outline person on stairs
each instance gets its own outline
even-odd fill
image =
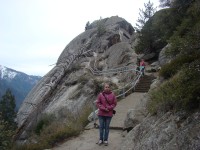
[[[143,58],[140,62],[140,71],[141,71],[143,76],[144,76],[145,64],[145,63]]]
[[[139,65],[140,63],[135,64],[137,65],[136,70],[136,75],[139,75],[140,73],[140,66]]]
[[[99,140],[97,144],[102,145],[100,144],[104,144],[106,146],[108,145],[109,129],[110,123],[113,116],[113,111],[117,104],[117,102],[116,97],[112,91],[111,92],[110,85],[107,83],[105,83],[103,92],[102,92],[98,95],[96,104],[99,110],[98,112],[99,126]]]

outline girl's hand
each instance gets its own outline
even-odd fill
[[[109,109],[108,108],[104,109],[108,112],[109,112]]]

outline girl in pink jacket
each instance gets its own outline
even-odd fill
[[[143,76],[144,76],[145,64],[144,59],[142,59],[140,63],[140,71],[141,71]]]
[[[98,98],[96,104],[99,110],[98,112],[99,124],[99,140],[98,144],[100,145],[104,143],[107,147],[108,143],[109,129],[110,124],[113,114],[113,110],[116,106],[117,105],[117,101],[115,96],[113,92],[110,89],[110,87],[108,83],[107,83],[105,84],[104,85],[104,91],[98,95]]]

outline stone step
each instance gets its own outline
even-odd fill
[[[136,87],[134,91],[139,90],[149,90],[149,87],[138,87],[137,89]]]
[[[135,90],[135,92],[144,93],[146,93],[150,90]]]
[[[143,84],[139,83],[141,84],[138,84],[134,87],[150,87],[151,84]]]
[[[150,86],[152,82],[152,81],[154,78],[155,77],[144,75],[146,76],[141,77],[140,81],[139,82],[136,86],[134,91],[137,92],[148,92],[149,88],[150,90]]]
[[[139,82],[136,86],[140,85],[147,86],[151,85],[151,82],[146,83],[148,82],[146,82],[142,83],[144,82]]]

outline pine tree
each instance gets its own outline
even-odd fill
[[[90,24],[89,20],[86,24],[85,29],[85,31],[89,29]]]
[[[97,36],[100,37],[106,32],[106,27],[104,23],[104,21],[100,16],[100,18],[97,23]]]
[[[2,119],[2,116],[0,112],[0,149],[2,150],[6,150],[10,149],[12,144],[11,145],[12,141],[12,137],[14,132],[14,130],[10,129],[10,127],[8,123]]]
[[[149,19],[150,18],[153,16],[156,11],[156,8],[153,7],[153,3],[152,3],[149,1],[148,3],[144,3],[145,10],[141,9],[138,10],[140,10],[138,19],[136,25],[136,27],[135,27],[137,31],[140,31],[145,24]]]
[[[4,95],[2,97],[0,101],[0,149],[2,150],[6,150],[11,148],[12,144],[12,137],[16,128],[16,124],[14,120],[15,120],[16,115],[15,106],[16,108],[15,99],[13,95],[12,96],[11,90],[8,89]]]
[[[148,3],[144,3],[145,9],[146,10],[140,9],[139,17],[140,16],[137,21],[136,26],[137,26],[136,29],[138,32],[138,42],[136,46],[135,44],[135,52],[138,53],[148,53],[152,52],[153,48],[153,42],[155,33],[153,33],[152,26],[152,21],[151,19],[154,14],[156,10],[157,9],[153,7],[153,3],[152,3],[149,1]]]
[[[4,95],[3,95],[1,100],[0,101],[0,111],[2,119],[3,120],[8,123],[12,128],[13,126],[13,130],[16,126],[15,120],[14,122],[16,116],[16,112],[15,108],[16,106],[15,102],[15,98],[12,94],[10,89],[8,89]]]

